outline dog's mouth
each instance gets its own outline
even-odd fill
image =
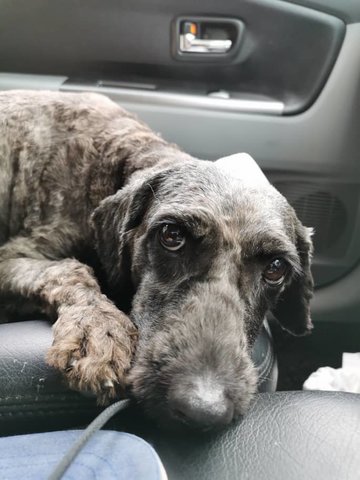
[[[167,315],[163,325],[159,328],[158,317],[150,319],[149,314],[138,311],[136,320],[139,330],[139,343],[128,374],[127,393],[147,416],[166,429],[206,431],[222,429],[245,412],[256,388],[257,377],[248,349],[241,346],[237,336],[224,336],[223,327],[219,322],[214,323],[201,321],[208,316],[205,303],[199,301],[201,312],[197,317],[195,312],[186,312],[182,309],[183,314],[174,311]],[[203,323],[214,325],[210,332],[204,328]],[[133,311],[132,318],[133,322],[135,316]]]
[[[165,377],[158,372],[149,371],[145,372],[143,368],[136,363],[129,377],[126,393],[146,416],[156,423],[160,428],[173,431],[194,431],[201,432],[218,431],[227,427],[235,420],[239,419],[245,412],[254,393],[251,388],[243,387],[243,398],[236,398],[227,393],[226,389],[220,382],[214,383],[197,380],[184,381],[184,377],[174,375],[171,382],[170,375]]]
[[[173,410],[171,414],[174,424],[172,430],[181,431],[187,431],[205,433],[217,431],[218,432],[227,428],[236,420],[241,416],[233,417],[229,422],[213,424],[211,420],[207,423],[196,423],[187,417],[184,413],[179,410]]]

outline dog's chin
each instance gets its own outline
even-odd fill
[[[225,412],[229,411],[224,416],[216,417],[210,407],[209,418],[202,412],[200,417],[196,420],[191,416],[184,415],[183,403],[174,402],[173,392],[188,391],[187,383],[183,384],[176,381],[177,376],[174,371],[166,374],[149,367],[144,358],[138,357],[128,375],[128,391],[129,395],[145,416],[162,429],[179,432],[193,431],[204,432],[223,430],[246,414],[252,402],[256,390],[257,378],[256,371],[250,361],[245,370],[247,374],[239,378],[238,384],[234,384],[231,389],[220,402],[215,401],[215,409],[224,407]],[[216,395],[216,387],[213,392],[201,390],[204,397],[208,399],[212,395]],[[179,385],[183,386],[179,391]]]
[[[179,416],[174,415],[170,415],[151,419],[153,420],[160,429],[165,430],[172,433],[183,434],[191,433],[192,434],[206,434],[212,432],[220,432],[225,430],[240,417],[235,418],[231,420],[232,421],[225,425],[205,425],[207,424],[198,425],[185,421]]]
[[[235,422],[241,421],[243,417],[248,411],[254,397],[254,391],[246,393],[237,404],[234,412],[229,421],[223,424],[215,425],[210,422],[208,423],[205,421],[200,424],[194,422],[185,417],[182,413],[170,407],[167,400],[168,395],[165,391],[160,395],[158,390],[151,388],[146,389],[142,386],[141,391],[136,391],[130,386],[128,390],[128,395],[147,420],[154,424],[157,428],[171,432],[183,433],[190,432],[195,433],[218,432],[227,429]]]
[[[157,428],[170,433],[183,434],[191,433],[192,434],[205,434],[211,432],[220,432],[226,429],[235,422],[241,420],[242,415],[238,414],[226,425],[219,425],[203,424],[199,425],[189,421],[180,414],[182,413],[172,412],[165,404],[158,402],[152,402],[142,399],[137,398],[130,394],[130,396],[149,422]]]

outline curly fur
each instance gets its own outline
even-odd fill
[[[310,330],[309,304],[312,288],[310,269],[311,243],[308,231],[302,226],[284,198],[272,187],[257,189],[226,176],[212,163],[195,159],[166,142],[133,116],[101,95],[15,91],[0,94],[0,301],[9,316],[16,310],[43,312],[54,319],[54,339],[47,361],[62,372],[72,389],[93,391],[102,403],[108,401],[129,386],[132,394],[149,413],[167,421],[179,420],[172,408],[172,398],[192,389],[200,377],[206,376],[221,384],[227,400],[232,406],[232,417],[244,413],[256,388],[257,376],[250,358],[251,347],[267,312],[272,310],[284,327],[296,334],[303,334]],[[261,275],[267,261],[278,254],[285,255],[294,268],[283,289],[265,288]],[[185,248],[178,254],[164,250],[158,242],[158,230],[163,221],[175,221],[185,226],[189,234]]]

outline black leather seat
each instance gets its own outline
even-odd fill
[[[319,392],[288,392],[274,393],[277,373],[271,339],[265,328],[254,347],[253,355],[264,383],[260,383],[260,389],[269,391],[258,394],[248,414],[228,428],[218,433],[194,434],[177,434],[160,431],[132,407],[122,412],[109,422],[106,428],[129,431],[143,437],[153,445],[159,454],[168,473],[169,480],[217,480],[221,479],[274,480],[323,480],[360,479],[360,395],[341,393]],[[85,426],[99,411],[94,400],[68,390],[64,386],[59,375],[44,363],[44,354],[51,342],[51,328],[46,321],[30,321],[0,325],[0,431],[2,435],[52,430]]]
[[[243,419],[221,433],[202,436],[187,435],[182,437],[169,435],[153,431],[147,433],[139,432],[153,444],[164,464],[170,480],[305,480],[360,480],[360,395],[335,392],[298,392],[263,393],[258,395],[249,412]],[[122,424],[121,415],[117,422]]]

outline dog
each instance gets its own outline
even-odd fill
[[[251,348],[267,313],[271,311],[283,327],[295,335],[302,335],[312,331],[309,304],[314,289],[310,268],[312,251],[311,232],[301,224],[288,201],[257,171],[251,180],[246,179],[244,157],[235,156],[214,162],[196,159],[165,141],[132,115],[104,96],[92,93],[70,93],[12,91],[0,93],[0,303],[7,315],[39,312],[53,319],[53,342],[46,361],[61,372],[72,389],[92,392],[103,405],[126,391],[152,416],[160,422],[210,428],[225,425],[246,412],[256,389],[257,373],[250,357]],[[255,166],[246,156],[249,169]]]

